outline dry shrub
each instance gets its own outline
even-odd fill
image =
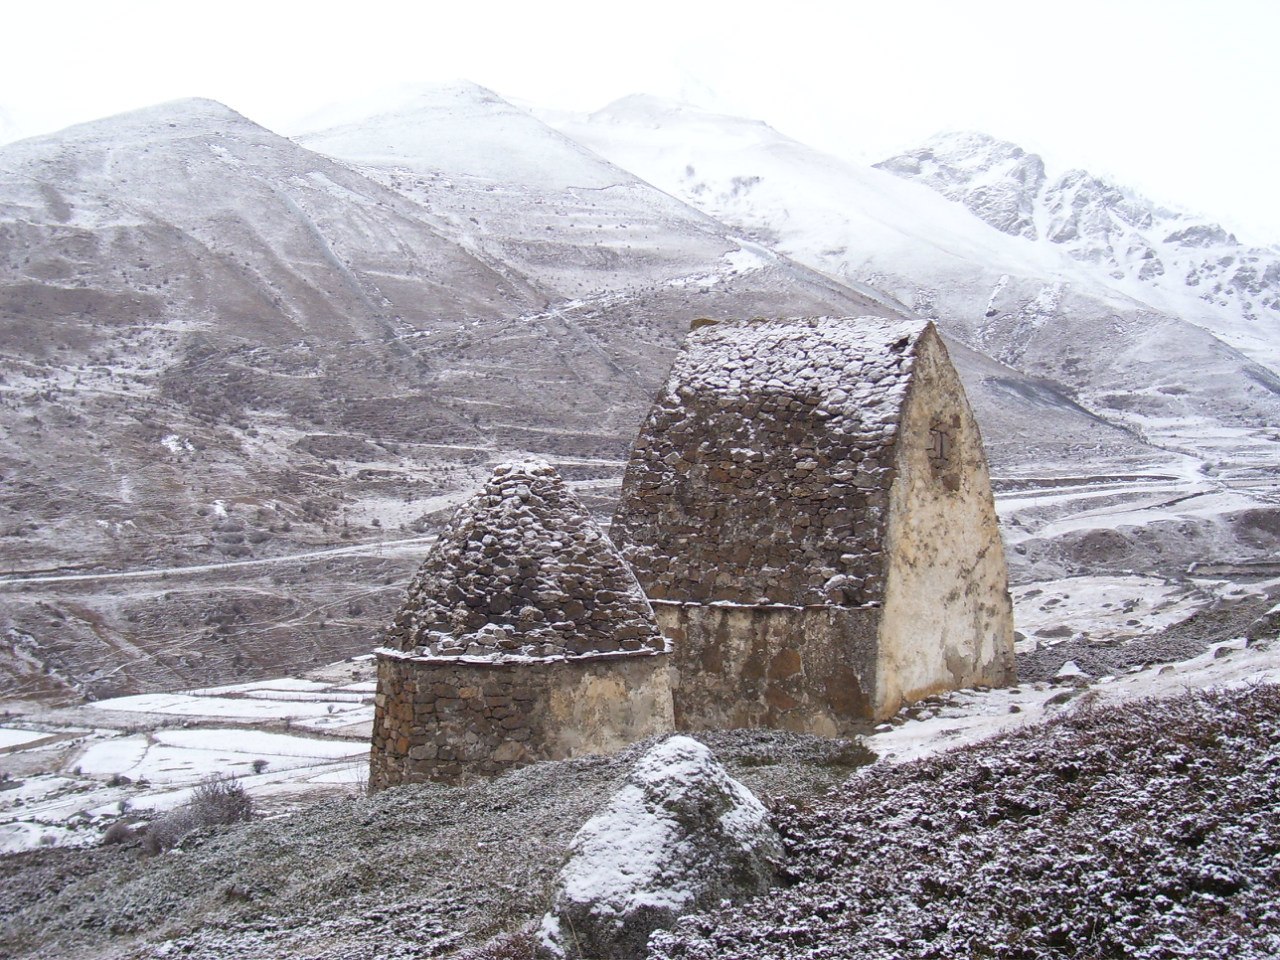
[[[135,832],[129,824],[122,820],[118,820],[110,825],[104,833],[101,842],[105,846],[125,844],[135,838]]]
[[[143,849],[150,854],[160,853],[177,845],[185,836],[199,828],[229,824],[251,819],[253,812],[253,801],[240,783],[221,777],[212,777],[202,782],[193,790],[191,798],[183,805],[163,815],[149,827],[143,839]]]

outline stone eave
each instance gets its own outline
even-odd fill
[[[664,639],[664,648],[659,650],[647,648],[629,651],[592,652],[574,655],[558,655],[535,657],[526,655],[496,654],[489,656],[474,656],[466,655],[450,656],[417,654],[386,647],[378,647],[372,652],[376,657],[402,661],[444,666],[461,664],[499,668],[526,665],[593,662],[668,655],[671,651],[671,642]]]
[[[650,599],[650,604],[655,607],[706,607],[730,609],[769,610],[817,610],[840,609],[856,610],[863,609],[879,609],[882,605],[881,601],[872,601],[859,605],[823,603],[801,605],[777,603],[746,603],[722,600],[706,601],[695,601],[660,599]]]

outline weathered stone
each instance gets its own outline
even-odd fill
[[[603,812],[590,819],[572,840],[569,858],[558,877],[550,912],[544,918],[540,929],[541,951],[547,956],[579,958],[643,958],[648,937],[655,929],[668,928],[682,914],[761,894],[770,887],[783,854],[781,842],[769,825],[766,810],[748,790],[728,775],[704,745],[687,737],[673,737],[647,751]]]
[[[388,632],[387,641],[403,651],[419,650],[426,655],[462,652],[469,656],[501,655],[524,646],[554,645],[562,655],[590,654],[589,638],[621,626],[645,629],[648,649],[664,649],[642,590],[607,538],[552,467],[540,461],[500,465],[485,488],[460,508],[425,560],[409,590],[409,597]]]
[[[680,679],[675,706],[678,727],[688,729],[764,724],[821,733],[852,733],[866,717],[891,715],[904,703],[943,689],[1012,679],[1012,624],[1005,566],[980,437],[943,343],[931,324],[866,318],[718,323],[690,334],[630,459],[611,532],[655,605],[664,631],[681,630],[684,641],[673,647]],[[764,669],[783,647],[794,647],[805,667],[802,682],[786,671]],[[696,480],[669,469],[672,453],[710,468]],[[827,670],[856,679],[856,689],[835,696],[826,688]],[[727,602],[761,609],[743,616],[707,605]],[[940,442],[946,447],[946,461],[927,456]],[[725,675],[713,675],[703,666],[713,659]]]
[[[381,650],[375,729],[395,735],[376,739],[371,752],[371,784],[376,788],[410,780],[443,779],[544,759],[611,750],[673,727],[665,646],[650,606],[633,575],[597,525],[552,468],[542,462],[500,465],[485,488],[459,510],[424,562],[386,639],[392,646]],[[645,663],[628,664],[619,654],[624,646]]]

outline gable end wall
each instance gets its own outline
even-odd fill
[[[903,705],[941,691],[982,685],[1001,686],[1014,680],[1013,625],[1005,558],[991,491],[989,473],[978,427],[940,336],[931,326],[921,337],[898,444],[896,480],[891,491],[886,542],[886,595],[880,631],[875,712],[878,719],[892,715]]]

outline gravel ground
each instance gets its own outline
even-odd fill
[[[911,764],[863,772],[824,798],[774,812],[789,847],[789,887],[741,906],[682,920],[674,932],[657,934],[649,945],[652,960],[859,958],[863,960],[956,960],[985,957],[1013,960],[1136,958],[1147,960],[1274,960],[1280,948],[1280,685],[1075,711],[1061,720]]]
[[[174,852],[148,858],[136,847],[81,851],[50,849],[0,858],[0,956],[64,958],[313,958],[326,960],[442,956],[516,928],[544,913],[552,881],[574,832],[603,804],[651,740],[613,756],[540,764],[467,788],[428,785],[397,788],[370,797],[318,804],[295,815],[197,834]],[[854,743],[772,731],[737,731],[700,736],[739,778],[769,804],[781,795],[817,795],[845,778],[872,756]]]

